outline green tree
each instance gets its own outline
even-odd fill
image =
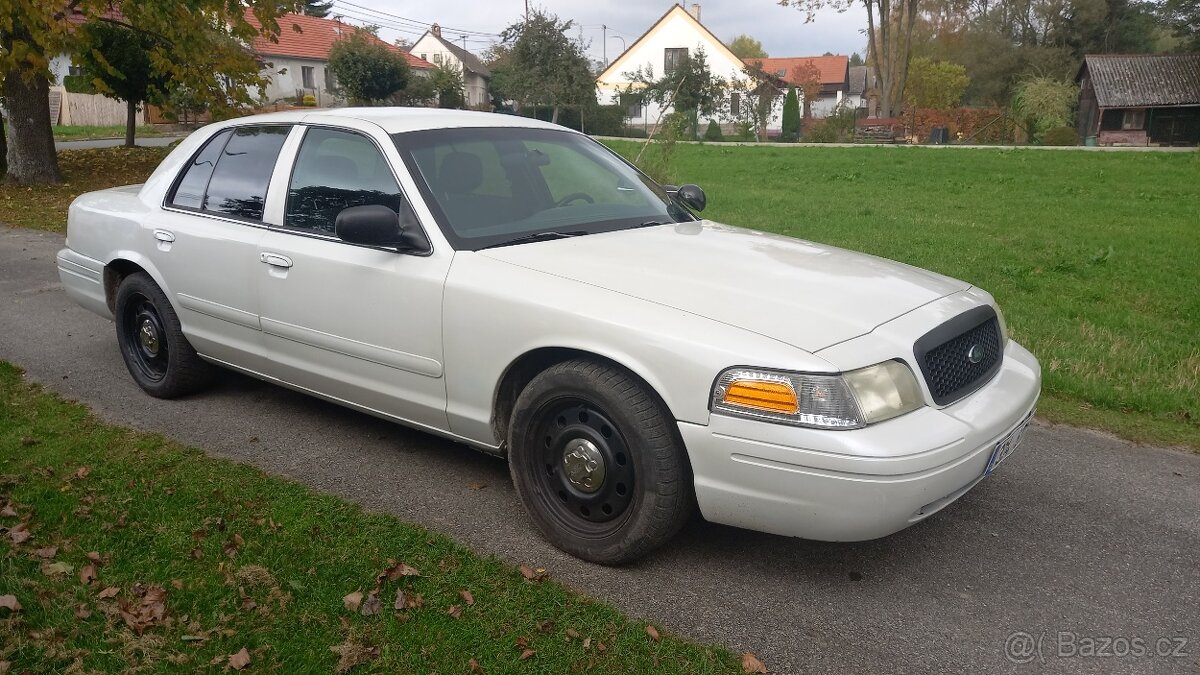
[[[853,52],[849,58],[849,66],[853,67],[864,66],[864,61],[861,55],[857,52]]]
[[[1032,131],[1039,136],[1053,128],[1071,125],[1074,106],[1078,97],[1078,91],[1074,84],[1045,76],[1035,76],[1023,80],[1017,85],[1012,102],[1013,111],[1021,118],[1027,120]]]
[[[761,42],[744,33],[735,37],[728,45],[730,51],[740,59],[757,59],[769,57]]]
[[[462,71],[457,68],[440,65],[436,65],[430,72],[427,78],[431,86],[439,108],[456,109],[461,109],[465,107],[464,81]]]
[[[97,20],[124,25],[136,31],[154,36],[156,41],[149,58],[177,86],[189,88],[217,117],[249,104],[269,80],[245,45],[261,34],[269,38],[279,35],[278,16],[298,8],[297,0],[189,0],[184,11],[178,3],[155,0],[121,0],[121,19],[111,16],[112,0],[6,0],[0,10],[0,66],[8,116],[7,180],[23,184],[61,182],[54,146],[48,99],[50,58],[63,53],[76,53],[82,32],[74,29],[77,24]],[[79,21],[67,21],[68,13]]]
[[[368,30],[358,30],[350,35],[335,42],[330,51],[328,66],[334,73],[341,91],[351,100],[369,104],[384,100],[405,88],[410,78],[410,67],[404,57],[376,39]]]
[[[801,126],[801,115],[799,102],[796,87],[789,87],[784,104],[782,116],[780,142],[798,142]]]
[[[905,95],[905,103],[914,110],[918,108],[944,110],[957,107],[961,103],[963,95],[969,83],[965,66],[944,61],[935,61],[926,57],[914,57],[910,63]]]
[[[662,109],[671,108],[691,120],[690,127],[691,138],[696,138],[698,118],[703,117],[712,117],[721,112],[726,100],[725,94],[730,85],[725,81],[716,77],[708,67],[707,58],[703,47],[698,47],[695,52],[684,56],[671,71],[656,79],[652,68],[642,68],[622,75],[630,82],[623,94],[640,96],[643,100],[655,103]]]
[[[501,49],[496,51],[504,54],[504,64],[493,73],[492,87],[500,98],[514,100],[518,107],[539,105],[552,106],[552,122],[557,123],[561,107],[565,105],[585,105],[594,102],[595,83],[582,44],[568,37],[567,32],[575,26],[574,22],[540,11],[533,11],[524,21],[510,25],[500,34]]]
[[[1166,0],[1161,9],[1163,16],[1179,41],[1177,49],[1184,52],[1200,52],[1200,0]]]
[[[333,8],[333,4],[332,0],[304,0],[302,10],[303,14],[319,18],[326,18],[331,12]]]
[[[107,22],[93,21],[81,27],[81,43],[75,59],[98,92],[105,96],[126,102],[127,110],[125,146],[134,147],[139,104],[161,100],[166,96],[167,76],[152,63],[150,54],[159,42],[154,36]]]

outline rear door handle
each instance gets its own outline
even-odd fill
[[[168,243],[175,241],[175,236],[172,232],[160,229],[156,229],[153,233],[157,241]]]
[[[283,255],[275,253],[263,252],[260,255],[260,261],[274,267],[284,268],[288,268],[292,267],[293,263],[291,259]]]

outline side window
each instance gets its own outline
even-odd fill
[[[401,191],[391,170],[376,145],[366,138],[355,133],[323,128],[311,128],[306,132],[297,157],[287,198],[284,224],[288,227],[333,235],[336,217],[345,208],[364,205],[383,205],[399,213],[402,201]]]
[[[177,207],[196,209],[201,208],[206,190],[218,158],[232,132],[228,130],[215,134],[184,170],[183,176],[179,181],[169,203]]]
[[[291,128],[280,126],[265,127],[243,127],[235,130],[220,155],[210,181],[202,208],[209,211],[247,219],[262,220],[266,193],[280,150]]]

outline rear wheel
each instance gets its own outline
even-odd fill
[[[510,470],[519,495],[541,533],[552,543],[577,557],[603,564],[622,564],[640,557],[669,540],[688,519],[691,504],[690,487],[683,449],[670,425],[671,420],[654,397],[628,373],[614,367],[592,361],[576,360],[558,364],[536,376],[519,396],[510,425]]]
[[[215,368],[201,359],[184,336],[177,316],[163,292],[145,272],[139,272],[125,277],[118,286],[115,304],[115,314],[118,343],[127,368],[137,384],[150,395],[161,398],[172,398],[196,392],[210,383]]]

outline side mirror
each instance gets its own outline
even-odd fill
[[[706,206],[706,196],[702,188],[694,184],[686,184],[678,188],[676,193],[681,202],[686,206],[698,212],[703,211]]]
[[[349,243],[376,246],[394,246],[403,251],[426,252],[432,247],[425,234],[415,222],[415,218],[407,206],[404,207],[405,221],[393,210],[383,205],[364,205],[343,209],[335,219],[335,233],[337,237]]]

